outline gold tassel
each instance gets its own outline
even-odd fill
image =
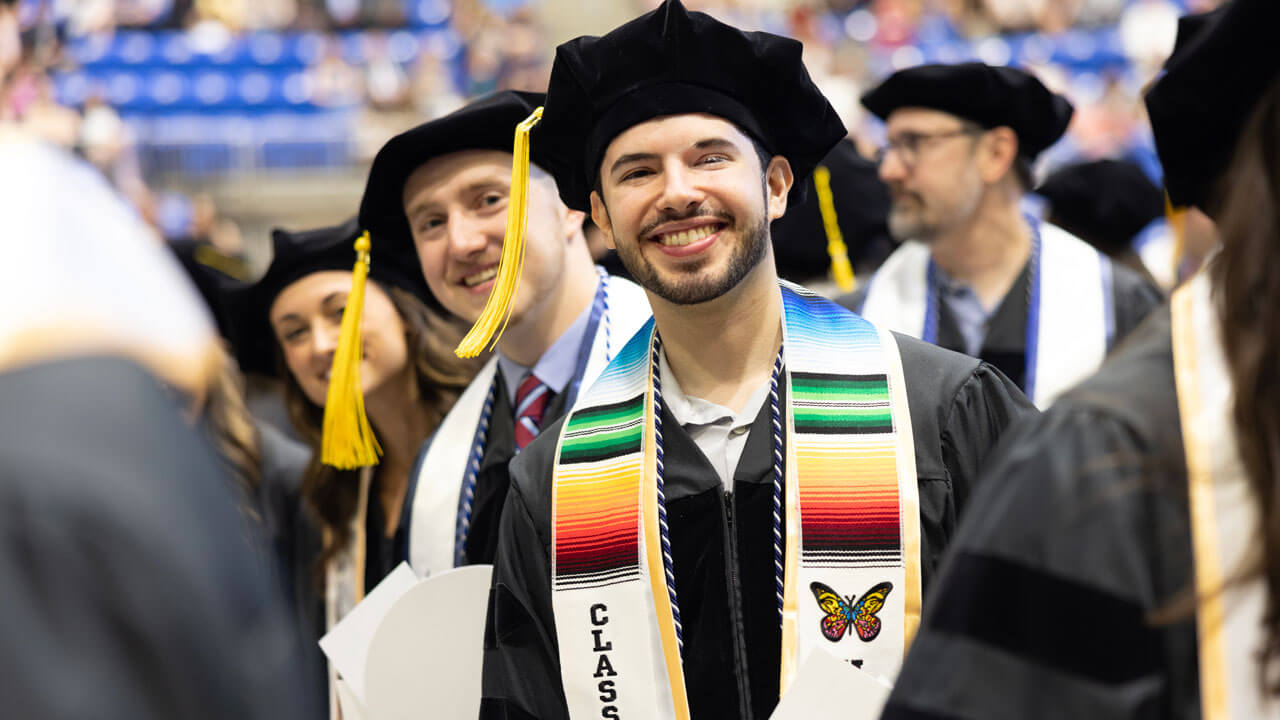
[[[524,257],[528,202],[529,164],[529,133],[542,117],[543,108],[539,107],[516,128],[513,152],[513,166],[506,228],[499,268],[491,291],[481,315],[456,348],[454,353],[461,358],[474,358],[486,349],[493,349],[497,344],[509,320],[514,297],[519,285]]]
[[[1180,274],[1183,260],[1186,250],[1186,233],[1185,229],[1187,208],[1175,208],[1166,192],[1164,197],[1165,205],[1165,216],[1174,240],[1174,247],[1172,255],[1172,274],[1175,286],[1181,282]]]
[[[348,470],[377,464],[382,451],[376,439],[365,411],[363,394],[359,374],[362,352],[361,324],[367,276],[369,272],[371,243],[367,230],[355,242],[357,257],[353,272],[352,286],[345,305],[338,344],[333,361],[324,411],[321,459],[324,464],[340,469]]]
[[[842,292],[852,292],[856,287],[856,280],[848,254],[848,250],[838,224],[833,195],[830,184],[830,170],[824,166],[818,166],[813,173],[818,199],[819,208],[828,242],[827,251],[831,258],[831,276]]]

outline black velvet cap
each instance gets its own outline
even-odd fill
[[[688,12],[678,0],[667,0],[662,5],[601,37],[582,36],[558,46],[553,64],[543,119],[530,138],[534,161],[555,176],[563,202],[574,210],[590,211],[589,200],[605,151],[612,140],[630,127],[658,117],[704,112],[730,121],[761,144],[770,153],[788,158],[796,180],[791,196],[798,197],[813,167],[846,132],[836,113],[810,77],[801,60],[802,43],[765,32],[744,32],[700,12]]]
[[[1073,107],[1065,98],[1050,91],[1033,75],[1014,68],[972,62],[952,65],[941,64],[923,65],[898,71],[862,97],[862,104],[880,119],[886,120],[895,110],[906,107],[926,108],[948,113],[975,123],[987,129],[1003,126],[1011,128],[1019,139],[1019,154],[1030,161],[1053,144],[1065,133],[1073,113]]]
[[[876,164],[862,156],[852,142],[841,141],[819,163],[830,171],[830,185],[838,223],[851,262],[855,268],[881,253],[886,254],[893,246],[887,223],[890,201],[888,188],[879,178]],[[778,274],[785,279],[800,282],[825,277],[831,265],[825,229],[816,192],[810,192],[802,203],[788,207],[785,215],[772,223],[771,232]]]
[[[1182,16],[1178,20],[1176,37],[1174,47],[1169,58],[1166,62],[1166,68],[1168,61],[1185,51],[1199,34],[1203,30],[1208,27],[1220,17],[1226,11],[1227,3],[1213,10],[1207,12]]]
[[[275,375],[275,337],[269,321],[269,311],[276,298],[288,285],[312,273],[329,270],[352,271],[356,263],[355,241],[361,233],[357,218],[353,218],[340,225],[297,232],[276,229],[272,230],[273,259],[265,274],[255,283],[230,291],[228,300],[236,315],[230,338],[242,371],[270,375]],[[427,290],[410,243],[407,249],[392,242],[381,246],[371,237],[369,278],[385,286],[397,287],[425,301]]]
[[[449,114],[417,126],[392,138],[379,150],[372,164],[358,215],[360,226],[369,231],[374,248],[396,245],[398,254],[406,255],[412,262],[412,271],[420,273],[414,245],[403,202],[404,186],[410,175],[429,160],[442,155],[465,150],[495,150],[512,153],[516,126],[542,104],[545,97],[542,93],[503,91],[481,98]],[[434,307],[440,307],[428,290],[426,301]]]
[[[1051,174],[1035,192],[1050,202],[1050,221],[1109,254],[1130,247],[1132,239],[1146,226],[1164,214],[1163,197],[1159,189],[1138,166],[1130,162],[1108,159],[1063,167]]]
[[[1166,72],[1147,93],[1146,103],[1154,134],[1156,149],[1164,169],[1166,189],[1174,206],[1196,206],[1212,215],[1211,203],[1217,181],[1229,164],[1244,125],[1263,94],[1272,86],[1280,72],[1280,44],[1276,44],[1275,31],[1280,25],[1280,3],[1273,0],[1235,0],[1197,29],[1166,63]]]

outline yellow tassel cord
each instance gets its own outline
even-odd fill
[[[365,411],[363,395],[359,374],[362,352],[361,324],[367,276],[369,271],[371,243],[369,235],[366,231],[355,242],[357,258],[353,271],[352,287],[345,305],[338,344],[333,361],[324,412],[321,459],[324,464],[341,469],[353,469],[377,464],[382,451],[375,437]]]
[[[513,300],[519,285],[524,257],[528,202],[529,166],[529,133],[542,117],[543,108],[539,107],[516,128],[513,152],[513,166],[506,228],[499,268],[491,291],[481,315],[454,351],[459,358],[474,358],[486,349],[494,349],[509,321]]]
[[[1165,203],[1165,216],[1174,240],[1174,247],[1172,255],[1172,275],[1175,285],[1180,284],[1181,279],[1180,275],[1184,256],[1186,252],[1186,234],[1185,229],[1187,208],[1174,208],[1167,192],[1164,197]]]
[[[848,254],[848,250],[839,227],[830,182],[830,171],[824,166],[818,166],[813,173],[820,211],[828,242],[827,249],[831,259],[831,272],[832,278],[842,292],[852,292],[856,287],[856,281]]]

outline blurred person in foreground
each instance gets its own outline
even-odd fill
[[[0,314],[0,617],[0,690],[6,716],[25,718],[308,718],[306,680],[299,674],[296,642],[267,568],[253,548],[251,526],[238,510],[238,493],[208,445],[185,422],[175,396],[185,403],[199,396],[213,370],[215,335],[198,299],[160,242],[108,187],[98,173],[64,152],[0,124],[0,212],[8,228],[0,244],[16,265],[0,288],[0,300],[12,311]],[[0,1],[0,33],[11,27],[12,4]]]
[[[889,719],[951,718],[1246,719],[1280,718],[1277,659],[1280,654],[1280,541],[1277,491],[1280,474],[1280,269],[1280,48],[1273,42],[1280,6],[1270,0],[1239,0],[1176,55],[1146,98],[1170,199],[1175,206],[1196,205],[1216,220],[1223,240],[1220,252],[1137,330],[1094,377],[1071,391],[1041,417],[1014,432],[991,462],[976,500],[986,511],[961,528],[884,716]]]
[[[1159,291],[1066,231],[1025,215],[1020,203],[1032,185],[1031,165],[1037,156],[1063,136],[1072,114],[1072,106],[1030,74],[1013,68],[968,63],[957,65],[926,65],[899,71],[863,97],[863,104],[886,123],[887,142],[880,157],[880,177],[889,185],[892,201],[888,227],[901,244],[860,291],[839,300],[841,304],[893,329],[987,361],[1011,378],[1041,409],[1096,369],[1108,351],[1160,302]]]

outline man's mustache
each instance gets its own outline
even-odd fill
[[[728,212],[714,210],[707,208],[698,208],[690,212],[679,213],[673,212],[661,212],[657,219],[643,227],[637,237],[642,238],[647,237],[663,224],[684,221],[702,217],[719,219],[731,225],[735,222],[734,216]]]

